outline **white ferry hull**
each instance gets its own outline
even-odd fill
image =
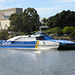
[[[11,43],[10,41],[10,43],[6,41],[7,42],[3,42],[0,46],[0,48],[14,49],[47,49],[58,48],[59,47],[59,43],[54,42],[50,41],[35,41],[21,42],[17,42]],[[21,44],[20,45],[20,43],[21,43]]]
[[[38,48],[39,49],[52,49],[56,48],[56,50],[59,46],[59,43],[54,42],[50,41],[39,41]]]

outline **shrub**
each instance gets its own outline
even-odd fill
[[[70,37],[70,38],[74,39],[75,37],[75,30],[69,35]]]
[[[67,34],[71,34],[74,30],[74,27],[70,27],[66,26],[63,30],[63,33]]]
[[[7,39],[9,34],[7,30],[4,30],[0,32],[0,40],[6,40]]]

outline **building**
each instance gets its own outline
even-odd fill
[[[0,30],[6,30],[10,25],[10,20],[7,18],[9,18],[11,14],[15,13],[19,14],[17,13],[22,13],[23,11],[23,9],[21,8],[11,8],[13,9],[8,9],[0,10]]]

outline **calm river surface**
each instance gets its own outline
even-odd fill
[[[75,75],[75,51],[73,50],[69,51],[65,51],[51,50],[36,51],[34,50],[12,50],[0,49],[0,75]]]

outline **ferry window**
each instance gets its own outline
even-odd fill
[[[44,37],[42,36],[38,37],[36,37],[36,40],[44,40]]]
[[[37,39],[33,38],[29,37],[30,38],[26,37],[20,37],[14,40],[17,41],[35,41]]]
[[[15,39],[15,41],[24,41],[25,38],[24,37],[20,37],[20,38]]]

